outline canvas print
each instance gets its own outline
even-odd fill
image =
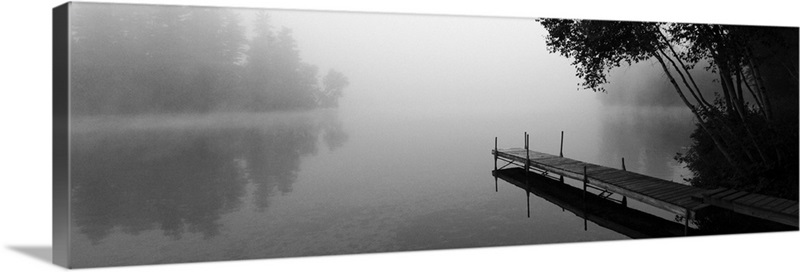
[[[523,245],[786,231],[798,231],[798,27],[542,18],[509,18],[72,2],[54,9],[54,181],[54,263],[76,268]]]

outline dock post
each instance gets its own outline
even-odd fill
[[[623,195],[623,197],[621,203],[623,206],[627,207],[627,200],[626,196]],[[623,171],[627,171],[626,169],[624,157],[623,156],[621,160],[622,162],[622,169]]]
[[[623,156],[621,160],[622,162],[622,169],[623,171],[627,171],[626,169],[624,157]]]
[[[560,152],[560,157],[564,158],[563,157],[563,147],[564,131],[561,131],[561,135]],[[564,181],[563,175],[560,175],[559,180],[563,185]]]
[[[586,206],[587,206],[586,201],[586,194],[588,178],[587,174],[586,165],[584,165],[584,170],[583,189],[583,210],[584,226],[584,230],[587,231],[588,229],[587,225]]]
[[[495,143],[494,150],[494,170],[497,171],[497,166],[498,154],[497,141],[497,137],[495,137],[495,140],[494,145]]]
[[[684,220],[684,236],[688,236],[688,232],[689,226],[688,228],[689,220],[689,209],[687,208],[685,213]]]
[[[529,219],[530,217],[530,187],[528,173],[530,168],[529,149],[529,133],[528,135],[526,131],[525,139],[526,157],[526,188],[527,210],[527,215]]]
[[[525,142],[526,156],[526,171],[529,170],[530,166],[529,145],[529,136],[530,135],[526,134]]]
[[[529,149],[529,135],[525,131],[524,144],[526,152],[526,160],[524,164],[525,166],[525,172],[526,192],[530,191],[529,190],[529,175],[528,173],[530,168]]]
[[[528,138],[527,134],[528,136],[527,132],[524,132],[524,143],[523,143],[526,150],[527,150],[527,136]]]
[[[584,170],[583,187],[583,201],[585,205],[586,199],[587,182],[588,180],[586,166],[585,164],[584,166]]]
[[[498,180],[496,172],[498,169],[497,170],[498,151],[497,145],[498,139],[499,138],[495,137],[495,140],[494,145],[495,143],[494,150],[494,170],[493,175],[495,178],[495,191],[498,192]]]

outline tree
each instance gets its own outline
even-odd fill
[[[227,103],[230,97],[227,92],[239,85],[239,72],[244,42],[244,31],[235,12],[225,9],[96,4],[82,3],[75,6],[72,41],[74,88],[74,112],[78,114],[131,114],[142,113],[207,112]]]
[[[270,102],[274,100],[269,96],[269,93],[274,75],[274,65],[271,65],[272,61],[272,52],[275,42],[275,38],[271,27],[269,15],[265,12],[258,12],[254,24],[254,37],[249,41],[246,53],[245,78],[245,84],[246,91],[241,95],[248,100],[242,102],[247,110],[264,110],[271,107]]]
[[[279,101],[281,101],[280,108],[284,109],[289,108],[304,108],[306,109],[315,107],[313,94],[318,90],[317,70],[316,66],[303,62],[291,29],[284,27],[277,33],[274,48],[271,52],[271,58],[275,73],[273,83],[273,91]]]
[[[338,107],[338,100],[343,94],[343,89],[349,85],[349,80],[341,73],[335,70],[331,69],[323,78],[323,87],[321,91],[318,96],[318,102],[320,106],[325,107]]]
[[[256,17],[254,36],[248,46],[246,66],[246,86],[249,90],[247,94],[250,98],[249,109],[262,110],[310,109],[316,106],[314,95],[319,91],[319,85],[316,66],[306,63],[301,59],[296,40],[292,35],[291,29],[284,27],[276,33],[272,29],[269,20],[269,16],[265,13],[259,13]]]
[[[761,71],[766,61],[758,56],[758,52],[767,52],[781,46],[779,42],[787,40],[782,33],[787,29],[723,25],[690,24],[550,19],[538,19],[548,32],[546,40],[548,50],[573,59],[572,65],[577,69],[576,75],[584,80],[582,87],[596,91],[605,91],[603,85],[608,82],[606,76],[610,70],[623,64],[651,60],[657,61],[679,97],[695,116],[699,130],[705,134],[692,139],[706,141],[695,145],[694,151],[700,152],[699,147],[704,147],[704,152],[717,152],[725,164],[725,172],[715,168],[715,173],[726,173],[724,177],[715,176],[716,179],[737,180],[730,185],[740,186],[757,176],[767,176],[769,172],[785,170],[787,166],[796,168],[795,162],[787,163],[786,158],[796,158],[796,138],[790,141],[779,128],[788,128],[789,135],[797,135],[796,117],[788,126],[777,122],[772,98],[779,93],[791,93],[792,90],[769,90]],[[718,74],[721,93],[715,92],[713,102],[707,99],[708,90],[700,90],[692,75],[695,66],[700,63],[707,63],[706,70]],[[693,184],[710,186],[717,184],[708,179],[696,178],[704,173],[693,170],[696,176]],[[785,62],[789,76],[793,76],[796,82],[797,62]],[[678,155],[683,162],[692,163],[702,158]],[[791,48],[787,51],[784,44],[783,52],[792,52]],[[706,146],[714,146],[712,151],[707,150]],[[795,149],[786,149],[794,143]],[[793,92],[797,92],[796,83]]]

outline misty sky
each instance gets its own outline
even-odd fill
[[[620,130],[641,133],[642,125],[674,131],[680,123],[680,132],[662,138],[686,140],[692,121],[691,113],[679,98],[656,62],[648,61],[613,69],[605,93],[596,93],[581,88],[570,59],[547,51],[545,41],[546,31],[535,19],[456,16],[445,16],[327,12],[273,11],[269,12],[274,27],[286,26],[292,29],[303,60],[318,66],[321,72],[333,68],[345,74],[351,83],[340,100],[340,111],[347,116],[369,115],[375,118],[396,118],[393,114],[399,112],[423,118],[450,118],[461,115],[462,126],[489,125],[479,121],[481,115],[497,116],[521,122],[509,128],[497,125],[497,120],[490,120],[492,129],[500,133],[537,132],[537,148],[550,148],[558,141],[558,131],[567,131],[569,147],[582,153],[571,155],[590,160],[600,155],[596,147],[612,143]],[[664,118],[632,118],[655,107],[663,109],[658,111]],[[700,86],[710,86],[711,78],[696,74]],[[613,156],[638,156],[635,147],[627,153]],[[671,158],[675,151],[670,150],[658,154]],[[659,141],[643,145],[652,147],[665,144]],[[247,13],[258,10],[244,10],[244,22],[249,22]],[[619,158],[615,157],[604,162],[616,164]],[[501,140],[510,141],[509,136],[501,134]]]
[[[568,113],[563,110],[573,104],[591,108],[597,106],[599,101],[605,105],[677,106],[685,107],[655,62],[646,62],[614,69],[609,77],[608,93],[596,93],[578,88],[579,81],[570,60],[558,54],[550,54],[545,47],[546,30],[533,19],[460,16],[447,16],[275,10],[269,10],[274,29],[285,26],[293,30],[303,60],[319,67],[321,72],[333,68],[346,74],[351,83],[341,101],[343,111],[354,108],[347,105],[358,105],[359,111],[374,106],[377,110],[398,111],[424,111],[418,113],[439,114],[462,111],[467,107],[474,112],[491,111],[497,107],[531,107],[531,103],[536,103],[537,111],[558,115]],[[248,25],[257,9],[242,9],[244,25]],[[711,78],[695,75],[701,85],[711,86]]]
[[[304,61],[315,64],[323,71],[332,68],[339,70],[350,78],[351,85],[346,91],[341,103],[344,110],[350,105],[378,105],[385,110],[423,110],[435,106],[443,110],[469,107],[477,111],[492,109],[485,107],[527,106],[533,101],[548,101],[552,103],[539,103],[537,107],[554,107],[596,99],[589,91],[577,92],[576,85],[579,81],[574,75],[574,68],[569,65],[569,60],[556,54],[549,54],[545,47],[544,38],[546,31],[532,19],[515,19],[484,17],[440,16],[288,11],[269,11],[274,25],[286,26],[292,29]],[[486,104],[487,99],[494,102]]]

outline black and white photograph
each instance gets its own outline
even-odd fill
[[[536,13],[536,4],[512,6],[506,13],[456,3],[426,9],[329,7],[336,4],[236,4],[197,2],[55,2],[37,7],[45,20],[39,48],[48,51],[34,77],[46,83],[32,90],[17,82],[12,89],[37,93],[37,136],[11,121],[7,145],[16,145],[14,139],[36,137],[29,145],[40,145],[31,156],[8,155],[8,183],[29,182],[39,184],[16,198],[47,200],[35,212],[15,212],[40,219],[12,218],[5,233],[9,238],[29,223],[38,233],[6,239],[6,255],[32,262],[19,267],[164,269],[197,271],[285,269],[326,270],[468,270],[528,269],[546,261],[545,270],[563,270],[572,267],[632,270],[673,269],[713,266],[763,268],[786,268],[797,249],[799,173],[798,20],[679,17],[668,13],[626,17],[613,13]],[[3,207],[11,211],[27,206],[18,200]],[[25,118],[25,113],[9,111],[4,118]]]

